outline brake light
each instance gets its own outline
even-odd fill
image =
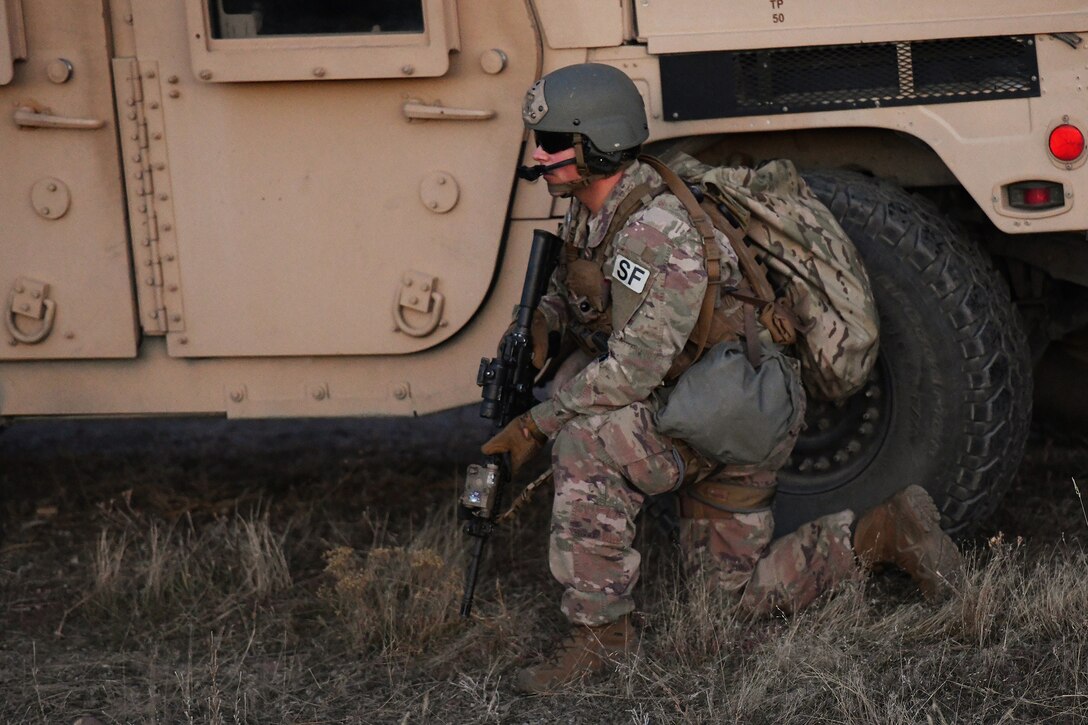
[[[1009,206],[1016,209],[1035,211],[1059,207],[1064,205],[1064,187],[1061,183],[1042,181],[1027,181],[1011,184],[1006,186],[1007,197]]]
[[[1077,127],[1070,124],[1062,124],[1052,130],[1049,139],[1049,150],[1054,157],[1061,161],[1070,162],[1080,157],[1085,147],[1085,141],[1083,133]]]

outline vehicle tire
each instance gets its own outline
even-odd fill
[[[817,196],[827,205],[856,244],[870,276],[880,318],[880,354],[871,378],[862,391],[838,405],[810,400],[806,429],[780,477],[776,509],[777,531],[781,535],[818,516],[848,508],[859,514],[909,484],[921,484],[934,496],[946,531],[961,535],[994,511],[1019,466],[1030,422],[1032,391],[1030,358],[1025,335],[1007,287],[979,246],[926,199],[911,195],[888,182],[845,171],[819,171],[804,175]]]

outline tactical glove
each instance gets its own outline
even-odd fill
[[[525,413],[512,421],[502,430],[484,444],[481,449],[485,455],[495,455],[503,453],[509,453],[511,457],[511,465],[512,473],[516,472],[542,448],[547,438],[538,428],[529,413]]]
[[[542,369],[549,356],[550,350],[558,345],[552,345],[550,336],[558,333],[551,333],[541,310],[535,309],[530,330],[532,346],[532,364],[538,370]],[[513,330],[514,322],[507,328],[507,334]]]

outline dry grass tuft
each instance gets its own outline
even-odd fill
[[[326,572],[332,579],[332,584],[323,588],[320,596],[331,605],[357,645],[369,647],[377,646],[385,653],[396,652],[404,657],[421,653],[434,637],[449,630],[457,617],[456,599],[460,586],[460,574],[435,548],[387,547],[373,548],[361,556],[348,547],[339,547],[325,552]]]

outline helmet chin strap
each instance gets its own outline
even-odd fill
[[[573,134],[575,157],[562,163],[575,163],[580,177],[574,181],[559,183],[548,183],[548,191],[553,196],[562,198],[570,196],[577,191],[587,187],[594,182],[608,175],[597,173],[591,173],[585,161],[585,148],[583,135],[576,133]]]

